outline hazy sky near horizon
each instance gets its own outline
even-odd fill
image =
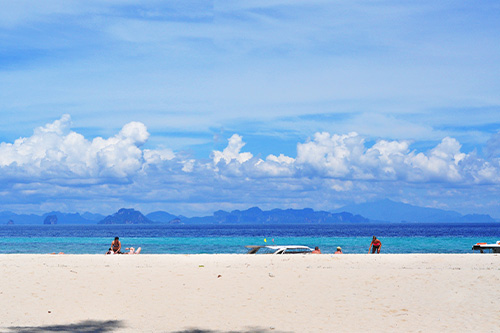
[[[35,213],[48,211],[112,213],[123,206],[147,212],[161,210],[189,216],[258,206],[263,209],[308,207],[329,211],[347,204],[387,198],[416,205],[454,210],[464,213],[487,213],[500,218],[500,12],[499,1],[462,2],[450,1],[188,1],[0,1],[0,210]]]

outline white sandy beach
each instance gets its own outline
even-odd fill
[[[0,255],[0,331],[5,332],[40,332],[52,330],[107,332],[376,332],[457,332],[473,331],[492,332],[500,328],[500,312],[497,307],[500,297],[500,256],[492,254],[443,255],[439,254],[357,255],[175,255],[23,255]]]

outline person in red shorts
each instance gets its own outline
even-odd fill
[[[372,250],[371,252],[372,254],[376,252],[378,255],[380,252],[380,251],[382,244],[380,240],[375,237],[377,236],[373,236],[372,241],[369,248],[368,253],[370,253],[370,249]]]

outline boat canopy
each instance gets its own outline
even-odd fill
[[[482,253],[486,250],[488,250],[494,253],[500,253],[500,241],[497,241],[496,244],[478,243],[472,246],[472,250],[478,250]]]
[[[245,247],[249,249],[248,254],[254,254],[260,251],[261,252],[276,254],[285,254],[310,253],[314,250],[306,246],[298,245],[290,245],[278,246],[280,245],[265,246],[249,245]]]

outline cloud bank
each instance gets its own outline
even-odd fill
[[[214,164],[218,166],[222,164],[230,167],[234,174],[257,177],[271,177],[320,178],[353,181],[400,181],[410,183],[422,183],[437,182],[450,185],[495,184],[500,182],[499,172],[500,160],[495,158],[488,161],[477,156],[475,152],[467,154],[462,152],[460,143],[454,138],[446,137],[433,149],[425,153],[411,150],[409,141],[394,141],[380,140],[368,148],[365,139],[355,132],[341,135],[323,132],[315,134],[313,138],[306,142],[297,144],[297,158],[269,155],[265,160],[259,159],[254,159],[250,153],[240,152],[244,145],[241,137],[236,134],[231,137],[227,148],[223,151],[214,151],[212,155]],[[216,168],[219,172],[224,169]],[[242,171],[235,174],[235,170]]]
[[[106,139],[98,137],[90,141],[80,134],[70,130],[71,120],[69,115],[64,115],[61,119],[36,129],[31,137],[18,139],[13,143],[0,143],[0,166],[3,171],[2,178],[23,177],[25,181],[41,181],[60,178],[86,181],[90,179],[103,182],[110,179],[126,178],[141,170],[144,164],[150,161],[160,160],[173,156],[170,152],[157,151],[153,153],[141,150],[140,147],[147,141],[149,134],[144,124],[137,122],[127,123],[116,136]]]
[[[401,140],[380,140],[368,143],[365,138],[354,132],[346,134],[316,133],[307,141],[297,143],[296,156],[276,155],[271,154],[265,157],[246,151],[242,135],[232,134],[223,150],[215,150],[205,159],[197,159],[182,152],[175,152],[170,149],[143,149],[150,136],[145,124],[138,122],[129,122],[114,136],[107,138],[98,137],[89,139],[71,129],[71,116],[65,115],[58,120],[35,129],[32,136],[0,144],[0,178],[3,184],[0,193],[1,207],[50,207],[69,210],[84,210],[95,211],[118,208],[124,205],[140,206],[147,210],[162,209],[182,213],[224,208],[228,209],[258,205],[269,208],[309,206],[320,209],[331,209],[350,201],[361,201],[382,196],[399,196],[404,200],[417,200],[413,196],[424,193],[431,199],[448,198],[455,200],[466,192],[486,188],[490,194],[496,193],[500,184],[500,158],[498,154],[498,133],[486,143],[486,157],[479,156],[477,152],[463,152],[460,142],[450,137],[444,137],[437,146],[425,152],[419,152],[411,148],[412,142]],[[432,199],[426,205],[433,205]]]

